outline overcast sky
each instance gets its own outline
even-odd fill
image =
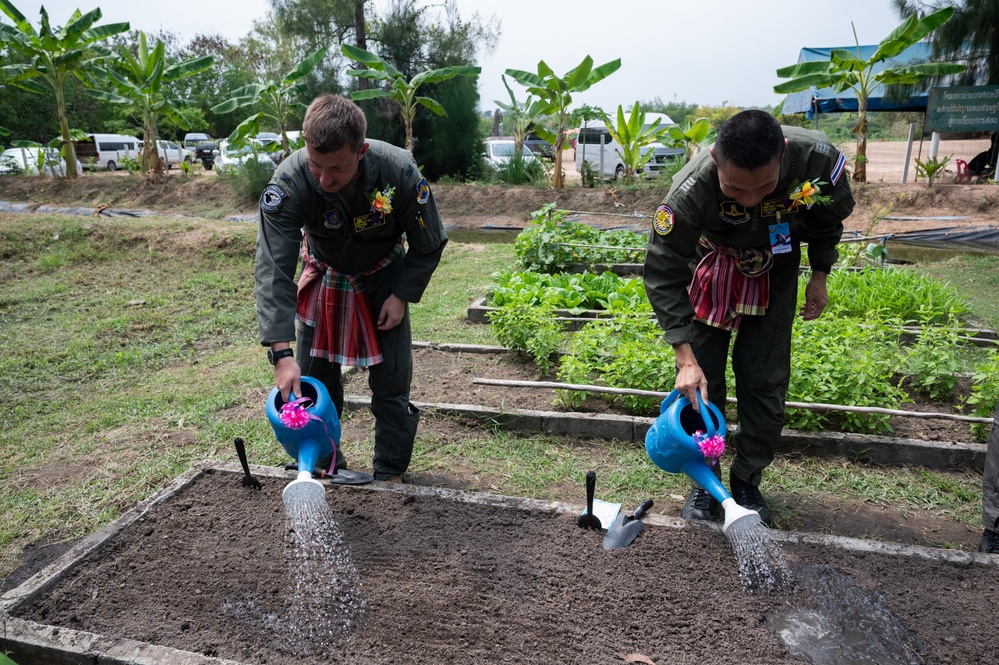
[[[828,4],[794,0],[565,0],[456,0],[462,19],[497,16],[501,22],[499,43],[494,53],[481,55],[480,107],[494,109],[494,100],[510,101],[500,77],[507,68],[535,71],[541,59],[561,76],[590,54],[596,66],[620,57],[621,70],[574,98],[574,102],[601,106],[608,112],[654,98],[706,105],[760,106],[778,103],[782,98],[771,91],[780,81],[773,72],[779,67],[795,63],[802,47],[853,46],[853,21],[861,44],[876,44],[901,22],[892,10],[890,0],[837,0]],[[133,29],[171,31],[185,40],[199,33],[217,33],[235,41],[249,32],[253,19],[262,18],[270,8],[269,0],[171,0],[160,2],[133,0],[11,0],[36,27],[43,3],[53,23],[63,25],[75,7],[85,12],[100,6],[104,23],[129,22]],[[525,89],[511,81],[511,87],[521,100]],[[388,6],[388,0],[374,0],[378,9]],[[439,3],[417,0],[420,6]]]

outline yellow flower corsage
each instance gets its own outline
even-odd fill
[[[367,195],[371,205],[371,210],[376,216],[380,217],[388,215],[392,212],[391,198],[394,194],[395,187],[389,187],[382,191],[375,191]]]
[[[800,183],[796,179],[792,184],[788,192],[787,199],[790,204],[790,211],[797,209],[801,205],[805,205],[807,209],[811,209],[815,205],[827,205],[832,202],[832,197],[827,195],[821,195],[821,186],[828,184],[823,181],[811,180]]]

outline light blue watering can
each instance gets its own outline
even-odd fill
[[[720,502],[725,512],[724,533],[735,521],[748,516],[754,516],[759,519],[759,514],[738,505],[709,467],[695,437],[695,433],[700,432],[707,438],[719,434],[724,437],[727,431],[723,415],[715,405],[709,402],[705,404],[697,392],[699,411],[695,411],[688,398],[682,395],[679,390],[673,390],[661,403],[660,414],[646,433],[646,451],[652,462],[661,469],[673,473],[684,473]]]
[[[312,478],[312,471],[319,459],[331,455],[339,444],[341,433],[341,427],[335,406],[326,388],[320,381],[308,376],[301,376],[301,397],[307,400],[301,404],[305,412],[300,419],[306,421],[303,426],[297,429],[287,426],[281,418],[281,409],[286,403],[276,387],[269,394],[266,406],[266,413],[277,439],[284,449],[298,464],[298,474],[296,479],[289,483],[283,491],[282,498],[285,504],[296,497],[310,495],[321,498],[324,492],[323,485]],[[292,394],[289,401],[295,402],[297,398]]]

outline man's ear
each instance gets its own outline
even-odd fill
[[[361,147],[358,154],[359,160],[364,156],[369,147],[369,143],[365,142],[364,142]]]

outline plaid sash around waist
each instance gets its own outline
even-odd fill
[[[390,252],[369,270],[355,275],[338,272],[314,256],[309,250],[307,241],[303,238],[301,253],[304,264],[303,271],[298,283],[296,320],[315,328],[310,356],[323,358],[341,365],[367,367],[381,363],[383,358],[377,336],[376,319],[361,279],[384,268],[403,255],[403,243],[401,239]]]
[[[710,250],[697,265],[688,293],[694,310],[694,319],[712,326],[732,331],[737,330],[743,315],[764,315],[769,302],[769,270],[773,262],[773,257],[769,247],[762,249],[747,249],[728,247],[715,244],[703,237],[699,244]]]

